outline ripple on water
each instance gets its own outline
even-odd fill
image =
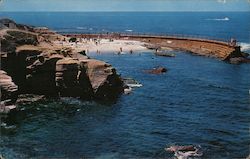
[[[143,87],[136,89],[128,96],[121,96],[117,102],[109,104],[90,102],[84,102],[80,100],[72,98],[64,98],[57,100],[51,100],[41,103],[36,103],[29,105],[25,105],[22,111],[22,118],[18,119],[14,133],[5,133],[1,140],[1,153],[11,156],[9,158],[42,157],[76,157],[81,156],[95,158],[145,158],[172,157],[172,154],[167,153],[162,149],[168,145],[186,145],[193,144],[202,146],[205,158],[220,158],[243,157],[248,156],[249,134],[249,122],[250,120],[249,107],[250,102],[248,94],[244,94],[246,87],[250,88],[250,75],[245,72],[250,71],[249,65],[236,66],[227,64],[215,60],[180,53],[175,59],[158,58],[152,59],[152,54],[140,54],[142,56],[126,55],[121,58],[113,55],[97,55],[97,58],[108,61],[116,67],[119,73],[125,76],[129,76],[134,78],[142,83]],[[146,68],[152,68],[158,65],[161,65],[170,69],[167,73],[159,76],[145,74],[142,70]],[[240,74],[245,74],[240,78],[233,77],[232,72],[236,71]],[[221,71],[219,75],[217,70],[227,70]]]

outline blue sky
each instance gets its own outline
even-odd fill
[[[250,11],[250,0],[0,0],[0,10],[3,11]]]

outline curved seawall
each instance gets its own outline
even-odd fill
[[[224,41],[199,38],[191,37],[179,36],[157,35],[135,34],[114,33],[110,34],[111,33],[103,34],[96,33],[94,34],[63,34],[69,37],[86,38],[107,38],[120,39],[133,40],[142,41],[153,45],[156,47],[169,47],[178,50],[182,50],[190,52],[199,55],[218,58],[222,60],[229,60],[230,58],[237,57],[242,57],[240,46],[236,45],[232,45],[228,40],[228,42]]]

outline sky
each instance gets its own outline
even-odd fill
[[[82,11],[84,12],[89,11],[250,11],[250,0],[0,0],[0,11]]]

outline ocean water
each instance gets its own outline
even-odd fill
[[[250,137],[249,132],[250,113],[249,109],[250,103],[250,64],[232,65],[215,59],[192,55],[184,52],[176,52],[176,58],[156,57],[150,52],[143,52],[139,54],[117,56],[113,54],[90,54],[91,57],[106,61],[114,66],[123,77],[131,77],[142,83],[143,87],[136,89],[129,95],[123,95],[113,103],[106,104],[82,101],[71,98],[64,98],[59,100],[51,99],[43,102],[26,105],[24,110],[14,119],[15,123],[1,130],[0,153],[7,158],[77,158],[81,157],[92,158],[172,158],[173,154],[165,152],[164,148],[175,144],[180,145],[201,145],[204,154],[203,158],[221,159],[236,158],[246,158],[249,154]],[[250,13],[245,12],[195,13],[115,13],[45,13],[0,13],[0,17],[10,17],[18,22],[38,26],[47,26],[59,32],[130,32],[176,34],[200,36],[222,39],[236,38],[242,45],[245,51],[249,53],[250,31]],[[167,73],[160,75],[145,74],[143,70],[152,68],[157,66],[163,66],[169,69]]]

